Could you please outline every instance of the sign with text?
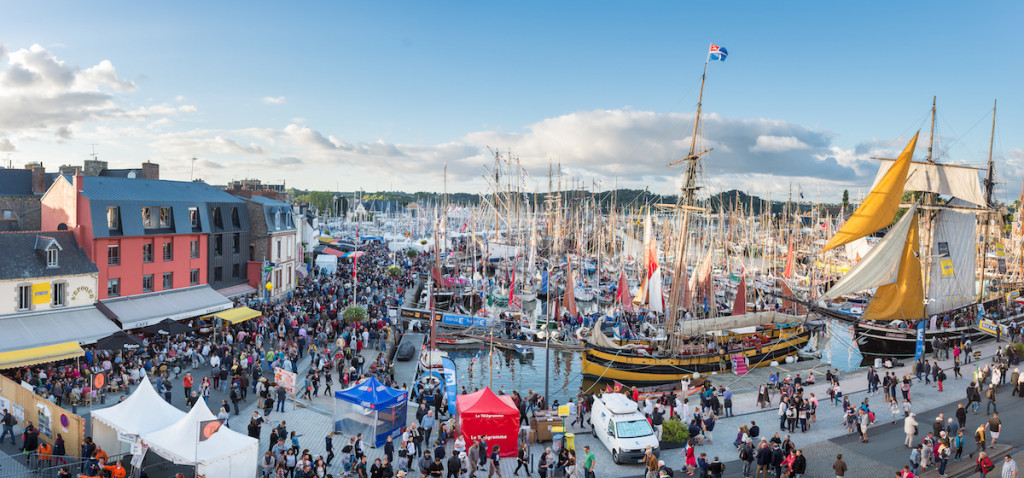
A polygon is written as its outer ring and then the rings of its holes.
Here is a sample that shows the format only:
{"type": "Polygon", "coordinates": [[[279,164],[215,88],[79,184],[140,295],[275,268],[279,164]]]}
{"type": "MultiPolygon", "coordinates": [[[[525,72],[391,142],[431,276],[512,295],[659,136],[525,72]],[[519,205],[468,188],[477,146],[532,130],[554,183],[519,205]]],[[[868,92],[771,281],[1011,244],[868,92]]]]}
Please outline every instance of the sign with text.
{"type": "Polygon", "coordinates": [[[297,374],[275,366],[274,371],[275,382],[286,390],[289,395],[295,396],[297,390],[296,386],[297,378],[297,374]]]}

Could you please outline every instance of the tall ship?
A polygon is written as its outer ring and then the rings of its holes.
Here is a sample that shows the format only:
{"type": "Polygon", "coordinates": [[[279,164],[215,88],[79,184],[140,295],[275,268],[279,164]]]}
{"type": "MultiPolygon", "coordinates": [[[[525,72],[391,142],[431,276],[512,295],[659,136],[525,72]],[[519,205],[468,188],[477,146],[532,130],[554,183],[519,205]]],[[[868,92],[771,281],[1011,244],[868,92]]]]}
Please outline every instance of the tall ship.
{"type": "MultiPolygon", "coordinates": [[[[933,146],[935,105],[932,101],[932,132],[925,161],[912,161],[919,134],[914,136],[896,160],[883,160],[870,193],[846,222],[824,246],[822,253],[846,246],[848,257],[855,248],[849,246],[885,229],[885,235],[836,282],[820,296],[812,309],[821,315],[853,324],[855,341],[849,346],[858,348],[866,363],[877,358],[913,359],[918,348],[917,324],[923,323],[925,350],[930,350],[935,339],[947,338],[956,343],[966,339],[978,340],[986,333],[978,326],[987,304],[992,305],[1003,297],[990,298],[985,292],[992,278],[986,279],[985,262],[990,246],[987,228],[992,211],[992,175],[991,142],[985,191],[978,178],[979,168],[935,162],[932,153],[933,146]],[[850,302],[867,302],[865,307],[839,309],[850,302]],[[977,230],[979,216],[985,230],[980,241],[977,230]]],[[[993,135],[996,111],[993,107],[993,135]]]]}
{"type": "MultiPolygon", "coordinates": [[[[650,211],[646,218],[640,258],[642,283],[635,297],[630,296],[623,275],[614,301],[630,314],[635,304],[642,307],[640,327],[654,333],[607,337],[598,323],[583,339],[582,372],[586,379],[597,381],[615,381],[629,385],[653,385],[675,382],[713,372],[745,373],[748,368],[762,367],[794,355],[809,344],[812,332],[805,324],[805,318],[776,311],[758,311],[747,303],[747,278],[741,258],[737,280],[713,276],[713,263],[718,264],[715,243],[728,255],[728,245],[720,236],[722,221],[715,222],[706,205],[697,201],[702,158],[712,149],[698,150],[698,138],[701,133],[701,110],[708,63],[712,60],[724,59],[725,50],[712,44],[705,64],[688,155],[668,165],[685,164],[683,187],[677,203],[661,207],[668,213],[661,215],[666,233],[661,236],[667,253],[661,258],[650,224],[650,211]],[[721,290],[735,287],[731,314],[724,314],[717,305],[729,301],[720,296],[721,290]]],[[[572,278],[569,274],[564,305],[572,307],[572,278]]]]}

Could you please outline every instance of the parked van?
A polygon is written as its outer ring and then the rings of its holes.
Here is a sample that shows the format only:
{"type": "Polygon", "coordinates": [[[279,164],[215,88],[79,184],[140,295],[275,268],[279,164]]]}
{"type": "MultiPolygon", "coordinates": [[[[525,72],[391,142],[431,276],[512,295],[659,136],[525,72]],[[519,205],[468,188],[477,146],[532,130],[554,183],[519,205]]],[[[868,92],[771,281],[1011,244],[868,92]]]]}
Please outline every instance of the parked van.
{"type": "Polygon", "coordinates": [[[659,442],[652,427],[640,410],[637,404],[621,393],[605,393],[598,397],[595,397],[590,420],[594,436],[599,439],[612,454],[615,463],[634,463],[641,462],[648,446],[652,448],[656,457],[659,453],[659,442]]]}

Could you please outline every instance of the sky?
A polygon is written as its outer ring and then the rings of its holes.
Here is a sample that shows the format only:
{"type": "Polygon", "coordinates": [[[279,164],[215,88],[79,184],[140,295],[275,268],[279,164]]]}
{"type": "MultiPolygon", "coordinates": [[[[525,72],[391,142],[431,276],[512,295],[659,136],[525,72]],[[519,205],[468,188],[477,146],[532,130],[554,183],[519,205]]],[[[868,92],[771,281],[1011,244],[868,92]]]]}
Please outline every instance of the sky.
{"type": "Polygon", "coordinates": [[[447,190],[485,193],[494,151],[520,159],[526,190],[546,192],[548,165],[561,164],[564,181],[596,188],[629,187],[671,194],[679,190],[681,169],[665,165],[687,155],[709,43],[726,47],[728,59],[707,65],[698,149],[713,148],[702,161],[704,194],[733,189],[777,197],[802,190],[808,200],[836,201],[847,188],[854,199],[867,193],[879,163],[871,157],[896,155],[918,129],[923,133],[914,159],[926,158],[932,97],[938,97],[933,156],[937,161],[984,166],[988,156],[993,101],[998,100],[994,148],[998,200],[1012,201],[1021,194],[1024,162],[1024,119],[1022,2],[315,2],[2,2],[0,8],[0,159],[6,166],[40,162],[49,170],[96,156],[114,168],[135,167],[146,160],[160,164],[162,179],[200,178],[214,185],[248,177],[301,189],[435,191],[447,190]]]}

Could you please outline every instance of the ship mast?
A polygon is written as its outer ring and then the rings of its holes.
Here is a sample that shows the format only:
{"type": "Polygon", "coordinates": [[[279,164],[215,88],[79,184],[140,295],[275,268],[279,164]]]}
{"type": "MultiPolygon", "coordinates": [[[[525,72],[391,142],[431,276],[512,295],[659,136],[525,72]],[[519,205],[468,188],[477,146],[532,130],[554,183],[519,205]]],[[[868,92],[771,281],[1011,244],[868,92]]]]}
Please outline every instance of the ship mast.
{"type": "MultiPolygon", "coordinates": [[[[924,229],[927,235],[924,241],[923,246],[925,250],[921,257],[927,258],[923,261],[924,271],[924,292],[923,296],[925,301],[922,311],[923,315],[922,319],[927,319],[928,313],[929,294],[931,282],[930,277],[932,262],[932,245],[934,233],[933,228],[933,222],[934,212],[930,212],[923,215],[927,225],[924,229]]],[[[934,133],[936,114],[936,96],[933,96],[933,104],[931,108],[931,120],[929,140],[927,151],[926,162],[930,164],[936,163],[933,156],[934,133]]],[[[933,206],[935,202],[935,193],[925,193],[924,204],[933,206]]]]}
{"type": "Polygon", "coordinates": [[[702,108],[702,100],[708,66],[710,59],[710,45],[702,76],[701,83],[691,140],[688,156],[669,164],[669,166],[686,160],[687,164],[685,180],[677,206],[683,213],[681,232],[677,241],[673,267],[671,291],[667,313],[666,331],[670,334],[668,345],[669,349],[674,349],[678,344],[677,324],[679,317],[679,308],[683,294],[682,288],[687,286],[681,282],[686,266],[685,256],[688,237],[688,228],[691,212],[695,208],[694,203],[695,192],[699,187],[695,184],[699,166],[699,158],[712,149],[696,153],[696,144],[702,108]]]}
{"type": "Polygon", "coordinates": [[[986,190],[986,204],[985,223],[983,229],[984,244],[982,250],[981,275],[980,288],[978,302],[981,303],[985,300],[985,276],[987,257],[987,253],[989,242],[989,230],[991,219],[991,212],[993,208],[993,202],[992,198],[994,185],[993,178],[994,169],[992,160],[996,114],[996,101],[994,101],[993,110],[993,115],[990,140],[990,148],[988,158],[988,168],[986,180],[984,182],[986,190]]]}

